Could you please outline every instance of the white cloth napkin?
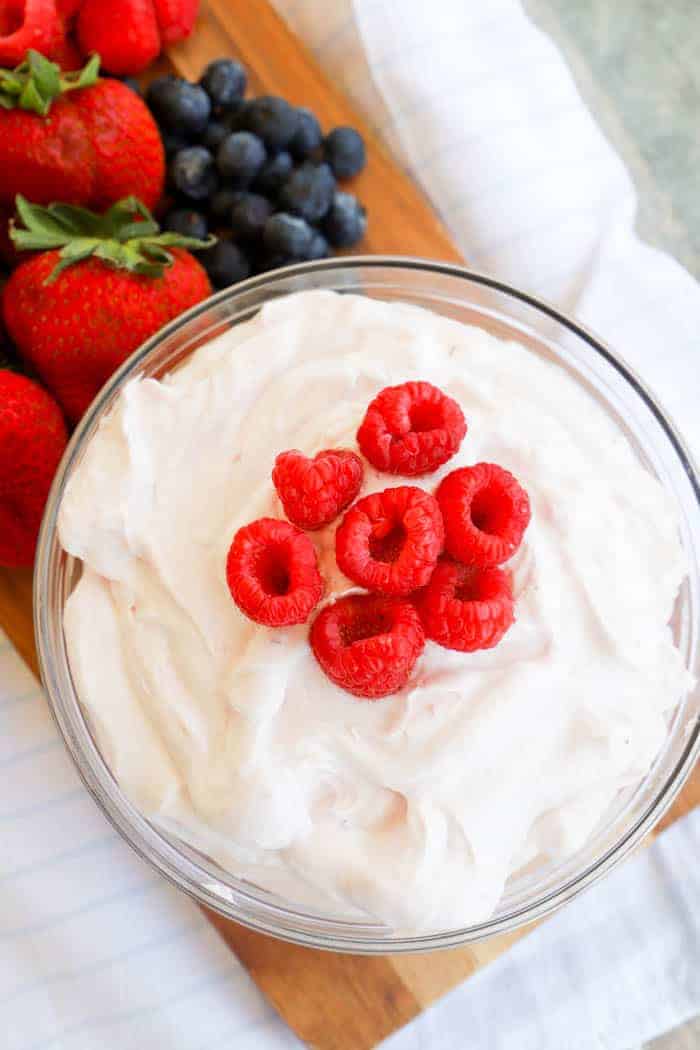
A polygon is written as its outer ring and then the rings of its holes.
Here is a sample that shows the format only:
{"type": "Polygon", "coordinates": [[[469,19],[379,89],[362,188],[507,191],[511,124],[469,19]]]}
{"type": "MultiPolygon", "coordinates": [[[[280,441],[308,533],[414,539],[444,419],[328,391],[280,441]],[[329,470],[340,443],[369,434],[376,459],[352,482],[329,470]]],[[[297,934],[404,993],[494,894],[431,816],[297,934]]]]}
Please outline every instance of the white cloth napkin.
{"type": "MultiPolygon", "coordinates": [[[[640,243],[633,233],[635,198],[629,178],[583,106],[557,50],[525,17],[517,0],[386,3],[382,0],[277,0],[278,7],[425,188],[474,267],[487,269],[574,312],[611,342],[649,382],[698,448],[696,353],[700,328],[700,289],[674,261],[640,243]]],[[[278,1050],[299,1046],[192,904],[161,881],[118,839],[87,797],[61,746],[39,690],[0,635],[0,767],[4,789],[0,803],[0,1047],[4,1050],[161,1050],[215,1050],[225,1047],[278,1050]]],[[[392,1050],[496,1050],[501,1047],[546,1050],[623,1050],[699,1010],[697,932],[700,893],[686,846],[698,825],[688,823],[571,908],[550,920],[507,957],[470,982],[390,1042],[392,1050]],[[653,972],[641,965],[647,949],[656,959],[653,972]],[[628,1026],[626,1015],[643,1016],[646,1023],[628,1026]]]]}
{"type": "Polygon", "coordinates": [[[382,1043],[381,1050],[630,1050],[700,1014],[700,809],[695,811],[661,835],[656,843],[525,937],[504,956],[462,984],[406,1028],[382,1043]]]}
{"type": "MultiPolygon", "coordinates": [[[[490,272],[571,312],[604,338],[652,387],[695,449],[700,448],[700,415],[696,410],[700,385],[700,286],[676,261],[642,242],[635,234],[636,193],[628,173],[589,113],[556,46],[529,21],[519,0],[440,0],[436,4],[418,0],[274,0],[276,6],[426,191],[473,268],[490,272]]],[[[381,214],[368,219],[381,224],[381,214]]]]}
{"type": "Polygon", "coordinates": [[[79,780],[51,718],[42,690],[0,631],[0,776],[3,787],[0,803],[0,1050],[187,1050],[260,1050],[292,1050],[300,1045],[199,910],[136,857],[98,811],[79,780]]]}

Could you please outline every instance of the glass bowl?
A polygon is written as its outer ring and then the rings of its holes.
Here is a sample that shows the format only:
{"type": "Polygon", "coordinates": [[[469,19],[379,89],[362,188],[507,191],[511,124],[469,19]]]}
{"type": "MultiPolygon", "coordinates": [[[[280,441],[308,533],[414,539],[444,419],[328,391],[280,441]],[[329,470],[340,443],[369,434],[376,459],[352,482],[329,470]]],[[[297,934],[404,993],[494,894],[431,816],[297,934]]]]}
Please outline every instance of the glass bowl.
{"type": "Polygon", "coordinates": [[[56,529],[57,513],[66,484],[96,429],[127,380],[137,376],[163,376],[199,346],[226,329],[249,319],[267,300],[301,290],[321,288],[413,303],[514,340],[558,363],[592,394],[629,440],[640,459],[660,479],[677,510],[690,571],[677,600],[671,628],[689,669],[699,678],[698,627],[700,620],[700,489],[697,472],[671,423],[638,378],[600,340],[548,305],[499,282],[457,266],[403,258],[357,257],[302,264],[248,280],[216,295],[171,323],[135,352],[103,388],[75,432],[56,476],[41,529],[35,575],[34,614],[41,675],[57,722],[85,784],[114,826],[141,856],[199,902],[249,927],[295,942],[333,950],[369,953],[421,951],[450,947],[510,931],[555,909],[606,873],[633,849],[666,811],[689,774],[700,747],[700,687],[696,687],[672,712],[665,744],[643,781],[622,794],[584,847],[563,863],[547,864],[512,876],[495,913],[487,921],[465,927],[404,936],[378,923],[346,920],[298,906],[224,871],[213,861],[154,827],[124,796],[101,756],[72,682],[63,632],[63,607],[80,567],[59,546],[56,529]]]}

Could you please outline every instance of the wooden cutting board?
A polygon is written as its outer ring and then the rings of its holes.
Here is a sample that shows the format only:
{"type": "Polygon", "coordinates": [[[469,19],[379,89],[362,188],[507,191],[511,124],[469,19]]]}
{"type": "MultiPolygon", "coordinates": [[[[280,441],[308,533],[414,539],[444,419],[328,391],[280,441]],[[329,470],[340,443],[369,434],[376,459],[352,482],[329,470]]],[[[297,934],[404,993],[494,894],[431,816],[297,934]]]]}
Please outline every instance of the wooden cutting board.
{"type": "MultiPolygon", "coordinates": [[[[284,1019],[306,1044],[319,1050],[369,1050],[443,994],[503,952],[522,932],[465,948],[424,956],[368,957],[332,954],[290,945],[250,931],[213,913],[206,914],[284,1019]]],[[[352,186],[368,208],[370,225],[361,251],[412,255],[459,262],[462,258],[419,190],[383,150],[358,115],[321,72],[314,61],[267,3],[256,0],[207,0],[192,38],[173,48],[152,73],[170,69],[195,80],[209,60],[227,54],[238,56],[250,71],[252,91],[277,94],[315,109],[325,129],[340,123],[360,127],[368,141],[368,165],[352,186]]],[[[32,669],[37,672],[31,613],[31,573],[0,570],[0,623],[32,669]]],[[[661,825],[666,825],[700,803],[700,775],[697,771],[661,825]]]]}

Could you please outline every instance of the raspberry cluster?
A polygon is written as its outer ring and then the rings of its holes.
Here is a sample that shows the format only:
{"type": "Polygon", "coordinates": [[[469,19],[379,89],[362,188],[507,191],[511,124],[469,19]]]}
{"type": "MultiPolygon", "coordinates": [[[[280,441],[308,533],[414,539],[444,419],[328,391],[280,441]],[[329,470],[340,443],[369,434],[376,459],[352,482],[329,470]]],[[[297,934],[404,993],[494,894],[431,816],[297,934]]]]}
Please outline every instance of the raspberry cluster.
{"type": "MultiPolygon", "coordinates": [[[[288,521],[264,518],[241,528],[235,535],[227,558],[227,580],[234,601],[248,617],[271,628],[305,623],[324,595],[315,546],[305,532],[324,528],[345,512],[335,534],[336,561],[343,574],[368,593],[346,595],[325,606],[313,620],[309,641],[317,661],[330,680],[355,696],[373,700],[395,693],[405,685],[428,639],[446,648],[466,652],[495,647],[515,620],[511,575],[500,567],[518,549],[530,519],[529,497],[512,474],[495,464],[481,463],[455,470],[446,476],[433,494],[413,485],[398,485],[356,500],[365,474],[361,457],[349,450],[329,449],[310,459],[294,449],[279,454],[271,476],[288,521]]],[[[433,472],[457,452],[468,429],[460,405],[428,382],[409,382],[382,390],[369,406],[356,436],[361,452],[376,469],[393,475],[416,476],[433,472]]]]}

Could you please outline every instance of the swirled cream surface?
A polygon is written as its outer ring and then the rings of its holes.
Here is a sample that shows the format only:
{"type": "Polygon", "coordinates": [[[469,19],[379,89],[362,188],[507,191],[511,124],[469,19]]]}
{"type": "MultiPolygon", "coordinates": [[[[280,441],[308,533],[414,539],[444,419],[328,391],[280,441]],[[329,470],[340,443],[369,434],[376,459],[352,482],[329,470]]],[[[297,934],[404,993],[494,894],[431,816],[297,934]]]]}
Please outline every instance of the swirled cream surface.
{"type": "MultiPolygon", "coordinates": [[[[82,562],[82,575],[67,603],[65,627],[72,673],[106,760],[124,791],[150,818],[238,875],[294,900],[340,915],[370,915],[400,930],[449,928],[482,920],[495,909],[509,876],[529,859],[566,857],[584,843],[620,790],[644,776],[668,732],[664,716],[687,688],[686,672],[667,625],[685,569],[674,515],[662,490],[603,411],[561,368],[512,343],[416,307],[315,290],[271,302],[255,318],[198,349],[184,365],[163,380],[132,380],[101,424],[71,479],[60,509],[60,542],[82,562]],[[381,388],[410,379],[428,379],[460,402],[470,427],[459,454],[434,475],[417,481],[429,489],[457,466],[492,460],[511,470],[530,493],[533,515],[523,544],[512,562],[517,622],[495,650],[463,655],[428,643],[404,691],[377,703],[358,700],[330,683],[318,666],[308,645],[308,626],[274,630],[253,624],[233,605],[225,579],[226,552],[238,527],[262,515],[283,516],[270,476],[276,453],[294,447],[310,455],[325,447],[356,447],[355,433],[369,402],[381,388]]],[[[354,588],[335,567],[334,526],[314,535],[329,599],[354,588]]],[[[404,482],[367,468],[363,493],[404,482]]]]}

